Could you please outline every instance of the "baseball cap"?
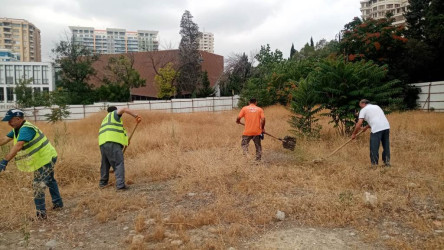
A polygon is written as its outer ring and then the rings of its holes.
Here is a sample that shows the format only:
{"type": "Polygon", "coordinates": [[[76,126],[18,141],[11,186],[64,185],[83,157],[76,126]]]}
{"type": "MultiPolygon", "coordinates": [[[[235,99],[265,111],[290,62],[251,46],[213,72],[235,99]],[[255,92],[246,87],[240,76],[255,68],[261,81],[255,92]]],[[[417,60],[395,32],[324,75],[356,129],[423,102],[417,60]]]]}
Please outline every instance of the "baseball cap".
{"type": "Polygon", "coordinates": [[[16,109],[11,109],[7,111],[4,118],[3,117],[2,121],[8,121],[12,119],[14,117],[24,117],[24,112],[22,110],[16,109]]]}

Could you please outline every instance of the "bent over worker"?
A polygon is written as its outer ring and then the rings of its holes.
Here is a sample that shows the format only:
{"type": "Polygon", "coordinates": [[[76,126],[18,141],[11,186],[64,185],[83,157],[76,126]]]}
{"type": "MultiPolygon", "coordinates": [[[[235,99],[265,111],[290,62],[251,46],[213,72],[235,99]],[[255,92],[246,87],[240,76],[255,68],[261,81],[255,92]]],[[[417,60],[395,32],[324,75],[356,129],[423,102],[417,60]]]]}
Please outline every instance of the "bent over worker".
{"type": "Polygon", "coordinates": [[[370,141],[370,154],[371,166],[375,168],[378,164],[379,158],[379,150],[380,144],[382,144],[383,150],[382,155],[382,159],[386,167],[390,167],[390,143],[389,139],[390,131],[390,126],[388,121],[382,109],[377,105],[370,104],[370,101],[363,99],[358,103],[361,108],[359,115],[359,119],[352,135],[352,139],[355,139],[357,134],[361,128],[364,120],[369,124],[362,129],[365,131],[369,128],[371,128],[370,141]]]}
{"type": "Polygon", "coordinates": [[[0,145],[3,145],[12,140],[14,145],[6,156],[0,161],[0,172],[5,170],[8,162],[15,157],[15,164],[20,171],[27,172],[34,172],[33,188],[34,192],[34,200],[36,208],[36,214],[38,219],[47,219],[45,203],[45,187],[48,187],[52,199],[53,209],[63,208],[63,202],[59,191],[57,182],[54,177],[54,166],[57,160],[57,153],[55,149],[41,130],[34,125],[24,119],[24,111],[17,109],[9,109],[2,121],[8,121],[8,123],[13,129],[4,138],[0,139],[0,145]]]}
{"type": "Polygon", "coordinates": [[[108,114],[103,120],[99,132],[99,144],[102,158],[101,161],[101,176],[99,184],[99,187],[103,188],[108,185],[110,167],[113,166],[116,179],[116,190],[125,190],[129,188],[125,183],[125,172],[124,165],[123,148],[128,145],[128,140],[127,133],[122,123],[121,116],[126,113],[134,117],[137,123],[141,122],[141,117],[139,116],[133,111],[127,108],[123,108],[117,109],[114,105],[107,108],[108,114]]]}
{"type": "Polygon", "coordinates": [[[245,156],[248,152],[248,148],[250,140],[253,140],[256,150],[256,160],[260,162],[262,154],[261,138],[263,138],[263,133],[265,133],[265,118],[263,109],[257,106],[257,101],[254,97],[249,100],[249,105],[242,108],[236,120],[236,123],[241,124],[241,119],[244,118],[245,122],[245,127],[243,132],[241,145],[245,156]]]}

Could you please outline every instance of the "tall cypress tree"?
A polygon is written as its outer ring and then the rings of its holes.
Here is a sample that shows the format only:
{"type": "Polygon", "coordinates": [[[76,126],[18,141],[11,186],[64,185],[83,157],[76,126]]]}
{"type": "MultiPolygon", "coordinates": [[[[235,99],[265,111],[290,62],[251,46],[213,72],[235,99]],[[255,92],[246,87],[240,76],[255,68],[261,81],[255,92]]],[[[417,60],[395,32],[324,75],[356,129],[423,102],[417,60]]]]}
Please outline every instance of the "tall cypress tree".
{"type": "Polygon", "coordinates": [[[294,55],[296,51],[294,47],[294,46],[293,42],[291,47],[290,54],[290,59],[293,58],[293,54],[294,55]]]}
{"type": "Polygon", "coordinates": [[[177,81],[177,90],[179,95],[184,95],[193,94],[196,90],[201,78],[201,57],[198,48],[199,44],[199,40],[203,34],[199,30],[198,25],[192,21],[193,16],[191,14],[187,9],[183,15],[181,21],[180,27],[181,27],[180,33],[182,37],[180,42],[179,49],[179,54],[180,70],[179,77],[177,81]]]}
{"type": "Polygon", "coordinates": [[[310,46],[314,48],[314,44],[313,39],[311,36],[310,42],[310,46]]]}

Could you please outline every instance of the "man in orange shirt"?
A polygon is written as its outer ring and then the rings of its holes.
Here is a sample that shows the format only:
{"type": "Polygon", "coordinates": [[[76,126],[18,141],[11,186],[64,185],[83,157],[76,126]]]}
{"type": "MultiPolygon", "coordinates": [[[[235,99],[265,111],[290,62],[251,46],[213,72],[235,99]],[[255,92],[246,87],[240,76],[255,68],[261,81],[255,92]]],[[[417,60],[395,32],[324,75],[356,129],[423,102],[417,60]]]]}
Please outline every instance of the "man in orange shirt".
{"type": "Polygon", "coordinates": [[[245,128],[243,133],[241,145],[244,153],[246,155],[248,151],[248,148],[250,140],[253,140],[256,150],[256,160],[259,161],[261,160],[262,149],[261,144],[261,136],[263,139],[263,133],[265,133],[265,118],[263,109],[257,106],[257,99],[253,98],[249,100],[249,105],[242,108],[237,118],[236,123],[240,124],[240,121],[243,117],[245,121],[245,128]]]}

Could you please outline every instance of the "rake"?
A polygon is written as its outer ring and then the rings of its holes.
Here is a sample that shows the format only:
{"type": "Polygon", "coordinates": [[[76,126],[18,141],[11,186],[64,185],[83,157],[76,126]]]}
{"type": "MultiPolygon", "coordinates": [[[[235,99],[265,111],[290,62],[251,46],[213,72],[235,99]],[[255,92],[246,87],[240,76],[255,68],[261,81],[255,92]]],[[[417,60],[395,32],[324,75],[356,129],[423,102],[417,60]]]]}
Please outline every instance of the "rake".
{"type": "MultiPolygon", "coordinates": [[[[136,131],[137,127],[139,124],[139,122],[137,122],[128,139],[128,145],[129,145],[130,142],[132,137],[133,136],[135,131],[136,131]]],[[[126,150],[128,147],[128,146],[125,146],[123,150],[123,154],[124,154],[126,150]]]]}
{"type": "MultiPolygon", "coordinates": [[[[290,136],[286,136],[283,138],[276,137],[266,132],[263,133],[277,140],[282,141],[283,147],[283,148],[288,149],[292,151],[294,151],[296,143],[296,138],[290,136]]],[[[241,122],[239,123],[244,126],[245,126],[245,124],[241,122]]]]}
{"type": "MultiPolygon", "coordinates": [[[[336,149],[331,153],[325,157],[318,159],[313,160],[314,163],[318,163],[321,162],[326,159],[330,157],[344,147],[354,139],[350,139],[342,145],[336,149]]],[[[357,135],[356,133],[356,137],[357,137],[365,131],[363,130],[361,130],[357,135]]]]}

